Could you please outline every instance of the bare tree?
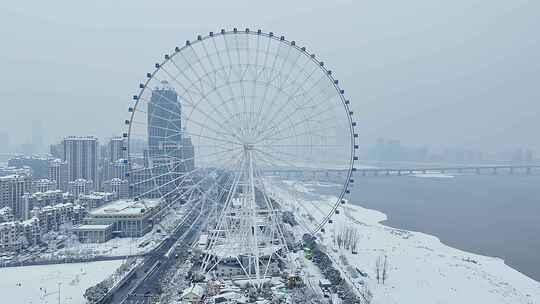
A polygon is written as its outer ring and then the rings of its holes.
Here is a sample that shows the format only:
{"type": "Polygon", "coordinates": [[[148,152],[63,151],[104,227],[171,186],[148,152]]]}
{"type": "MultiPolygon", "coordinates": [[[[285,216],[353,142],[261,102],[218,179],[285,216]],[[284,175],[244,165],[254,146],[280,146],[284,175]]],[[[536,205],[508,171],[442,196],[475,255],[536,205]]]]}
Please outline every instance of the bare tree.
{"type": "Polygon", "coordinates": [[[385,282],[388,278],[388,270],[389,264],[387,255],[385,255],[384,258],[382,269],[382,283],[385,284],[385,282]]]}
{"type": "Polygon", "coordinates": [[[378,256],[375,265],[375,276],[378,284],[379,284],[381,279],[382,271],[383,264],[381,256],[378,256]]]}
{"type": "Polygon", "coordinates": [[[355,228],[352,233],[351,238],[351,243],[350,245],[351,249],[351,253],[356,254],[357,254],[357,249],[358,245],[359,235],[358,230],[355,228]]]}

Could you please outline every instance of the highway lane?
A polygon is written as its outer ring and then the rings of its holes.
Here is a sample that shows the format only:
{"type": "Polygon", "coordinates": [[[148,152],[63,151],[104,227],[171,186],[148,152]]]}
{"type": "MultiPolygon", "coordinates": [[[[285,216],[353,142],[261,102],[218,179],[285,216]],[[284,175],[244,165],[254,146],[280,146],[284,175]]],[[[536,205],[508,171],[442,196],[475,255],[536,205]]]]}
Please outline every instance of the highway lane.
{"type": "Polygon", "coordinates": [[[160,280],[167,271],[179,260],[185,260],[189,255],[188,250],[197,239],[201,226],[207,221],[208,213],[203,215],[202,206],[196,205],[188,213],[185,218],[164,241],[147,255],[132,277],[122,286],[117,289],[105,303],[118,304],[145,303],[152,303],[152,297],[157,296],[161,293],[160,288],[160,280]]]}

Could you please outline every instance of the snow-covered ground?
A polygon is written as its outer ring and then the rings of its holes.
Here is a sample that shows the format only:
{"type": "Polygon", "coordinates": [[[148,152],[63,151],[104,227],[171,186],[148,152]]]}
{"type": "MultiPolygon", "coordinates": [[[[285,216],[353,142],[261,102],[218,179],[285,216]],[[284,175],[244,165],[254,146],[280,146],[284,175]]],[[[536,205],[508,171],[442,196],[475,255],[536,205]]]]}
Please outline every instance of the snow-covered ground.
{"type": "Polygon", "coordinates": [[[32,303],[36,304],[41,303],[58,303],[58,283],[60,283],[60,291],[61,303],[66,304],[86,304],[83,295],[87,288],[98,283],[113,273],[121,264],[122,260],[115,260],[113,261],[106,261],[85,263],[50,265],[4,268],[0,269],[0,290],[1,294],[0,303],[15,303],[19,304],[32,303]]]}
{"type": "MultiPolygon", "coordinates": [[[[351,204],[347,204],[340,208],[340,214],[333,217],[334,223],[327,226],[325,234],[320,234],[319,238],[326,245],[328,253],[337,261],[343,260],[338,257],[344,255],[351,267],[347,268],[354,272],[356,267],[369,275],[365,280],[374,296],[373,303],[387,304],[392,303],[491,303],[540,303],[540,283],[507,266],[501,259],[469,253],[442,244],[438,238],[427,234],[396,229],[384,226],[380,222],[386,220],[386,215],[378,211],[367,209],[351,204]],[[354,254],[347,250],[335,248],[332,237],[345,227],[355,228],[359,231],[358,253],[354,254]],[[386,284],[378,284],[375,278],[375,265],[377,258],[385,255],[389,258],[389,275],[386,284]]],[[[272,183],[271,191],[283,200],[305,205],[300,210],[313,210],[312,215],[317,218],[330,208],[328,202],[335,203],[336,197],[320,196],[320,200],[303,200],[298,192],[308,192],[312,195],[316,194],[309,184],[290,182],[284,183],[272,183]],[[317,208],[311,207],[317,203],[317,208]]]]}

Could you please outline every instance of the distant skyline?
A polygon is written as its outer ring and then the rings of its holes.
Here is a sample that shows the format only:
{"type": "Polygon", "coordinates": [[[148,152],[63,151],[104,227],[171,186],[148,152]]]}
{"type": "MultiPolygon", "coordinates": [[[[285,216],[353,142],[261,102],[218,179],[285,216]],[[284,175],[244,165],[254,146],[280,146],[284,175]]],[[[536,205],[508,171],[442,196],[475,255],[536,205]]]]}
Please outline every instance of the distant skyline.
{"type": "Polygon", "coordinates": [[[353,105],[358,123],[361,143],[372,144],[379,137],[396,138],[411,146],[429,145],[436,148],[461,147],[478,151],[511,151],[520,147],[540,151],[540,91],[537,83],[540,78],[540,2],[520,0],[512,1],[463,0],[455,1],[275,1],[267,6],[256,7],[249,1],[208,2],[99,1],[78,3],[68,1],[42,2],[12,2],[0,4],[0,31],[3,46],[0,50],[0,105],[0,134],[8,134],[11,146],[31,142],[33,121],[42,121],[43,143],[59,141],[62,137],[72,135],[91,135],[108,138],[122,133],[131,96],[136,93],[138,84],[165,53],[196,35],[231,27],[261,29],[285,35],[314,51],[335,72],[353,105]]]}

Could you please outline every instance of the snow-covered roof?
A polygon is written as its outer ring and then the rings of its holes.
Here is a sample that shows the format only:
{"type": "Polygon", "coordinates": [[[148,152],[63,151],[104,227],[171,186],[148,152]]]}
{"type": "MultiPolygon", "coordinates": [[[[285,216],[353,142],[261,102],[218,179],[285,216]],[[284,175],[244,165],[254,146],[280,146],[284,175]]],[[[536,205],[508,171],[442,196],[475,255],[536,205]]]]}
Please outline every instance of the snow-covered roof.
{"type": "Polygon", "coordinates": [[[21,178],[26,178],[26,176],[25,175],[15,174],[9,174],[11,175],[1,176],[0,175],[0,180],[4,181],[7,180],[15,180],[21,178]]]}
{"type": "Polygon", "coordinates": [[[83,224],[85,225],[80,225],[76,227],[74,227],[74,231],[79,230],[86,230],[84,231],[93,230],[105,230],[110,228],[114,224],[96,224],[92,225],[88,224],[83,224]]]}
{"type": "Polygon", "coordinates": [[[159,206],[159,200],[153,200],[147,199],[136,201],[129,199],[124,199],[120,200],[116,200],[106,204],[90,212],[91,216],[118,215],[136,215],[147,212],[151,209],[155,208],[159,206]]]}
{"type": "Polygon", "coordinates": [[[191,294],[195,295],[199,297],[205,296],[204,295],[205,291],[203,287],[201,285],[197,284],[196,285],[192,285],[191,287],[185,289],[181,297],[183,299],[187,296],[191,294]]]}

